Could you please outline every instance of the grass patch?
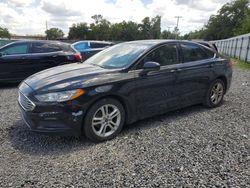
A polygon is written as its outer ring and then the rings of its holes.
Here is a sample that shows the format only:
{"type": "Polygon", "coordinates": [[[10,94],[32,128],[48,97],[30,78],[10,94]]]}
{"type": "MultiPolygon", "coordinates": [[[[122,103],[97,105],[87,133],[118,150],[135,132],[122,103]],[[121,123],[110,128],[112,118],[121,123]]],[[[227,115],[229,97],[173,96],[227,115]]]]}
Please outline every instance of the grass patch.
{"type": "Polygon", "coordinates": [[[245,62],[241,60],[232,58],[232,59],[234,62],[234,66],[240,68],[245,69],[249,69],[250,71],[250,63],[245,62]]]}

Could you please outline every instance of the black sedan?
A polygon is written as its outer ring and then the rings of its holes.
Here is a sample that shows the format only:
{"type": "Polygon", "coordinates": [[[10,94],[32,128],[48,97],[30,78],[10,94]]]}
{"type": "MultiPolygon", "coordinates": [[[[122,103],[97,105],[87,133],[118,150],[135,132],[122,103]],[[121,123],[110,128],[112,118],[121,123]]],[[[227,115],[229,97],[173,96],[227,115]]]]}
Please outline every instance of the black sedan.
{"type": "Polygon", "coordinates": [[[202,103],[209,107],[217,107],[222,103],[224,95],[230,86],[232,74],[232,68],[230,62],[219,55],[211,49],[196,43],[184,41],[149,40],[147,41],[136,41],[118,44],[99,53],[82,63],[61,66],[43,71],[34,75],[23,81],[19,87],[19,102],[22,116],[24,121],[30,129],[36,132],[63,134],[77,136],[84,134],[90,139],[94,141],[104,141],[113,138],[121,131],[124,124],[128,124],[154,115],[165,113],[168,111],[196,104],[202,103]]]}
{"type": "Polygon", "coordinates": [[[69,44],[60,42],[52,41],[38,41],[19,41],[12,43],[0,48],[0,82],[18,82],[35,73],[45,69],[64,64],[81,61],[81,57],[80,53],[73,49],[69,44]]]}

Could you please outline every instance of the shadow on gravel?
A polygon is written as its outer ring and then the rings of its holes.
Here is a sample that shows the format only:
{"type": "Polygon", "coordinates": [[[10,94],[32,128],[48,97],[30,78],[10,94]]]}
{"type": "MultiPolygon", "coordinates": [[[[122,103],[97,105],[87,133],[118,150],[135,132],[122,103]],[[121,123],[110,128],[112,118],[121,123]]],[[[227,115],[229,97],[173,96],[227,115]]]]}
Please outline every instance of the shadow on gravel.
{"type": "Polygon", "coordinates": [[[6,89],[13,88],[17,88],[19,84],[20,83],[0,83],[0,89],[6,89]]]}
{"type": "Polygon", "coordinates": [[[181,109],[174,111],[169,112],[165,114],[160,115],[145,119],[126,126],[123,130],[126,131],[131,132],[135,129],[147,129],[152,127],[152,124],[154,124],[154,127],[163,126],[167,125],[169,123],[182,118],[183,117],[197,113],[198,113],[210,110],[210,109],[202,105],[196,105],[192,106],[181,109]],[[164,122],[164,124],[161,123],[164,122]],[[158,122],[160,123],[157,123],[158,122]]]}
{"type": "Polygon", "coordinates": [[[50,135],[41,134],[35,133],[30,131],[22,121],[23,120],[18,120],[20,121],[15,122],[12,127],[8,130],[8,136],[11,143],[12,147],[24,153],[27,153],[33,155],[60,155],[69,153],[74,151],[87,149],[88,147],[93,145],[93,143],[89,142],[89,141],[82,137],[81,138],[50,135]]]}
{"type": "MultiPolygon", "coordinates": [[[[58,155],[67,154],[79,150],[84,150],[96,145],[96,144],[89,141],[85,138],[81,137],[81,138],[70,137],[54,136],[39,134],[29,131],[28,129],[21,120],[17,121],[14,124],[8,131],[9,140],[14,148],[24,153],[27,153],[33,155],[58,155]]],[[[143,120],[137,122],[130,125],[125,126],[122,132],[118,137],[121,139],[126,136],[133,134],[138,130],[149,129],[153,127],[164,126],[173,121],[180,119],[184,116],[190,115],[209,110],[203,106],[199,105],[189,107],[162,115],[157,116],[143,120]]]]}

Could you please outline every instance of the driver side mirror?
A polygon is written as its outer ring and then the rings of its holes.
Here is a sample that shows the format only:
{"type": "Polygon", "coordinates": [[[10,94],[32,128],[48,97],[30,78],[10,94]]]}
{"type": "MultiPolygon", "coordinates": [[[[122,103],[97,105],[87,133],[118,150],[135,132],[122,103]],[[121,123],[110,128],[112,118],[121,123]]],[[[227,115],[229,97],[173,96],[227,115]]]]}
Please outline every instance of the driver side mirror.
{"type": "Polygon", "coordinates": [[[0,57],[2,57],[4,55],[1,51],[0,53],[0,57]]]}
{"type": "Polygon", "coordinates": [[[144,63],[143,68],[142,66],[143,70],[141,74],[141,75],[145,75],[149,72],[154,71],[159,71],[160,69],[160,64],[156,62],[149,61],[149,62],[144,63]]]}

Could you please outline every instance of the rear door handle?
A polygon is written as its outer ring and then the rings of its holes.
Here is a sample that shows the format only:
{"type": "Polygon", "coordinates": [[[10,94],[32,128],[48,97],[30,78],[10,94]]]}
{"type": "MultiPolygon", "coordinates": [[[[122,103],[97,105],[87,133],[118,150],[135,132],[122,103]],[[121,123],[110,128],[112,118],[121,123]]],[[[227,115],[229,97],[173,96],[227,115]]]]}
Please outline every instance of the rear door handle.
{"type": "Polygon", "coordinates": [[[179,67],[176,71],[180,72],[181,71],[183,70],[180,68],[179,67]]]}
{"type": "Polygon", "coordinates": [[[176,71],[176,69],[172,69],[171,71],[170,69],[170,73],[175,73],[176,71]]]}

